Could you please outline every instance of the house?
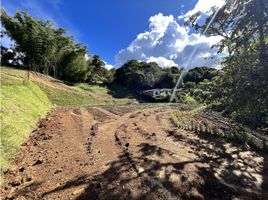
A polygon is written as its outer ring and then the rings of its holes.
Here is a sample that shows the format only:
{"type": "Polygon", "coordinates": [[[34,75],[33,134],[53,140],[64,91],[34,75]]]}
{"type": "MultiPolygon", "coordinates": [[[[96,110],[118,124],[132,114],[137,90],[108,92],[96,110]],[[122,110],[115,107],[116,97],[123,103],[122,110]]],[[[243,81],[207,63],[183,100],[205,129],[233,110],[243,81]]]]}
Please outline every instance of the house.
{"type": "Polygon", "coordinates": [[[146,90],[142,92],[143,94],[154,98],[165,97],[171,94],[172,90],[173,89],[162,88],[164,89],[157,89],[159,88],[155,89],[146,90]]]}
{"type": "MultiPolygon", "coordinates": [[[[173,89],[167,88],[160,88],[162,89],[157,88],[155,89],[146,90],[142,91],[142,95],[143,93],[144,95],[152,97],[156,99],[161,98],[161,97],[164,98],[171,95],[173,91],[173,89]]],[[[181,91],[181,89],[177,89],[176,92],[181,91]]]]}

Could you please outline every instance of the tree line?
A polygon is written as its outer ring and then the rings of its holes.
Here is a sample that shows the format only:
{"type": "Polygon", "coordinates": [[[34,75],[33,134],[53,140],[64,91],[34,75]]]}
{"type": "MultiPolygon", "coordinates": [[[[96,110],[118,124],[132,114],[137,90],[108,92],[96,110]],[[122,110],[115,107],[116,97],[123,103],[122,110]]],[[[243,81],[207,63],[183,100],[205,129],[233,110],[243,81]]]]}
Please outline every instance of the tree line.
{"type": "Polygon", "coordinates": [[[2,64],[13,64],[13,65],[25,67],[30,70],[53,76],[53,77],[70,82],[86,82],[93,83],[98,81],[107,82],[112,81],[109,70],[104,67],[105,63],[96,54],[86,61],[85,55],[88,51],[86,45],[78,43],[75,40],[73,36],[67,36],[67,31],[62,28],[56,28],[51,20],[44,21],[40,19],[36,19],[31,16],[25,11],[17,10],[14,16],[9,16],[4,9],[1,9],[1,22],[4,28],[4,29],[1,33],[1,37],[6,35],[12,39],[15,43],[11,51],[1,46],[1,52],[2,64]],[[96,80],[96,77],[101,77],[101,80],[96,80]],[[12,63],[9,62],[11,59],[12,63]]]}

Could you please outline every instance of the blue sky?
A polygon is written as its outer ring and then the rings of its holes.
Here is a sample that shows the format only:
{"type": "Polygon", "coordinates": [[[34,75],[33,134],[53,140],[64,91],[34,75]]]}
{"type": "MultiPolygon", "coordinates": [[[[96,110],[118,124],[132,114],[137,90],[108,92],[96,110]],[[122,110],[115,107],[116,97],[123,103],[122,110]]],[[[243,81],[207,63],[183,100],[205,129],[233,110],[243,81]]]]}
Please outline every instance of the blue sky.
{"type": "MultiPolygon", "coordinates": [[[[168,58],[157,53],[157,57],[154,56],[154,50],[144,57],[142,53],[133,52],[128,50],[132,43],[136,41],[138,36],[143,33],[155,31],[151,27],[160,28],[158,32],[161,36],[161,27],[155,24],[160,23],[168,29],[176,23],[178,28],[182,24],[183,20],[178,20],[178,16],[183,16],[197,7],[199,2],[201,6],[197,11],[204,9],[202,3],[204,4],[205,0],[111,0],[91,0],[87,1],[77,0],[76,1],[70,0],[2,0],[2,7],[10,14],[14,14],[17,8],[28,11],[31,15],[45,19],[51,19],[55,22],[57,26],[64,27],[68,30],[71,35],[74,35],[78,42],[88,44],[89,54],[98,54],[108,63],[114,65],[122,64],[125,61],[133,58],[147,61],[157,59],[161,57],[168,60],[173,60],[176,65],[175,59],[171,59],[171,52],[168,58]],[[168,18],[172,15],[173,19],[168,18]]],[[[165,36],[154,38],[159,41],[163,39],[166,41],[165,36]]],[[[143,49],[142,45],[137,48],[143,49]]],[[[169,31],[164,30],[164,34],[169,31]]],[[[155,48],[150,46],[145,48],[155,48]]],[[[174,41],[167,40],[170,42],[176,42],[174,41]]],[[[193,33],[189,32],[189,36],[193,33]]],[[[163,47],[159,46],[158,49],[163,47]]],[[[210,0],[206,0],[208,3],[210,0]]],[[[177,29],[174,31],[177,33],[177,29]]],[[[165,49],[168,51],[171,49],[165,49]]],[[[174,34],[179,36],[179,34],[174,34]]],[[[182,63],[177,63],[179,65],[182,63]]]]}

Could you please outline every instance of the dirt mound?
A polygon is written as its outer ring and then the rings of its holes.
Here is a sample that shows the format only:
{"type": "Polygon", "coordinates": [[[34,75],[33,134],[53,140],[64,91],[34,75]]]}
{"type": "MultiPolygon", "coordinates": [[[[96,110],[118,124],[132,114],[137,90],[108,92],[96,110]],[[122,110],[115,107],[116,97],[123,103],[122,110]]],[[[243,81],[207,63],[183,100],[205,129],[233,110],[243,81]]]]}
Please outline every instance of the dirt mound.
{"type": "Polygon", "coordinates": [[[193,131],[189,131],[175,127],[170,121],[171,113],[175,110],[168,107],[164,108],[129,109],[121,107],[87,107],[83,108],[57,108],[45,119],[41,120],[37,128],[27,142],[22,146],[21,155],[14,163],[12,167],[5,172],[5,184],[1,190],[1,198],[6,199],[119,199],[267,199],[268,169],[268,155],[253,152],[208,134],[197,134],[193,131]]]}

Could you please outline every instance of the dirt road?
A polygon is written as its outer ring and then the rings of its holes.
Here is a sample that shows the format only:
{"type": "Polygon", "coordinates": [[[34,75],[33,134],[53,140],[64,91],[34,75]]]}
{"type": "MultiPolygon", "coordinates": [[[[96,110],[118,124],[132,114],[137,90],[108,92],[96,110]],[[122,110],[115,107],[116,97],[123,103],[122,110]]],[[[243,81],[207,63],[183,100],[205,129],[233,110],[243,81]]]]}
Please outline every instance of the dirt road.
{"type": "Polygon", "coordinates": [[[207,135],[198,134],[176,128],[169,119],[174,108],[141,108],[105,107],[84,107],[80,108],[55,108],[46,119],[42,120],[30,138],[22,147],[20,156],[13,164],[9,170],[5,172],[5,185],[1,190],[2,199],[89,199],[187,199],[268,199],[267,176],[267,155],[263,155],[226,142],[222,139],[207,135]]]}

